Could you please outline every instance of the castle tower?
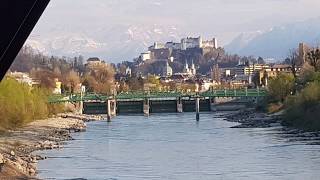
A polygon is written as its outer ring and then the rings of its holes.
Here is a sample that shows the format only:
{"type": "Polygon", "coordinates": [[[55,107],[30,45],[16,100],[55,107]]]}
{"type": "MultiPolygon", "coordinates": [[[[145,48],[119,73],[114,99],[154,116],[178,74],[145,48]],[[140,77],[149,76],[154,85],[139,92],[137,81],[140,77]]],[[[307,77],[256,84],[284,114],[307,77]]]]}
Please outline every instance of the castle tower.
{"type": "Polygon", "coordinates": [[[306,62],[307,56],[308,47],[307,46],[305,43],[300,43],[299,46],[299,60],[298,65],[302,65],[306,62]]]}

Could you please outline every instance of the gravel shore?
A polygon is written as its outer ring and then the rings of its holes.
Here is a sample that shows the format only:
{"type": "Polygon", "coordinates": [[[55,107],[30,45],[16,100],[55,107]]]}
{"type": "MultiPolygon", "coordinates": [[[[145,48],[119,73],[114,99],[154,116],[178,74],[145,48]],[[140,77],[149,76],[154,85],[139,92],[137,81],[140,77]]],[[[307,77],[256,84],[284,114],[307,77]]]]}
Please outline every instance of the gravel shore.
{"type": "Polygon", "coordinates": [[[282,112],[280,112],[273,114],[265,114],[267,113],[256,112],[255,109],[247,109],[235,112],[234,112],[226,116],[225,115],[222,117],[226,117],[226,120],[232,122],[237,122],[241,124],[231,127],[232,128],[263,128],[278,127],[280,128],[278,134],[289,141],[297,142],[297,141],[306,143],[308,145],[320,145],[320,130],[319,132],[311,131],[306,131],[302,129],[293,128],[293,127],[282,126],[282,112]]]}
{"type": "Polygon", "coordinates": [[[31,153],[35,151],[50,149],[62,148],[63,142],[70,140],[72,140],[71,133],[76,132],[82,132],[86,130],[86,126],[85,122],[92,121],[101,120],[102,116],[92,116],[69,114],[62,114],[56,117],[48,119],[35,121],[22,128],[12,131],[7,132],[4,134],[0,135],[0,180],[17,179],[36,179],[37,169],[37,162],[46,158],[31,153]]]}
{"type": "Polygon", "coordinates": [[[275,114],[268,114],[260,112],[258,112],[254,109],[247,109],[232,113],[226,116],[225,116],[227,121],[240,123],[241,124],[233,127],[231,128],[265,128],[269,127],[280,126],[281,124],[281,113],[275,114]]]}

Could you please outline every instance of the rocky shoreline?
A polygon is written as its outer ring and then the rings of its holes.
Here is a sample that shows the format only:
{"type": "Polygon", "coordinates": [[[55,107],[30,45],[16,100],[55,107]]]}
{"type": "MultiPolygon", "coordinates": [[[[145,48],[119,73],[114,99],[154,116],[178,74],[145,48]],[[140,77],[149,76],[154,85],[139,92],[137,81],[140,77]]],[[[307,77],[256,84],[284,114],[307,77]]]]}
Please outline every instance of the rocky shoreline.
{"type": "Polygon", "coordinates": [[[241,124],[231,127],[232,128],[264,128],[279,127],[280,129],[279,134],[284,138],[288,139],[288,141],[298,141],[303,142],[308,145],[320,145],[320,132],[314,132],[306,131],[302,129],[299,129],[291,127],[282,126],[282,112],[277,113],[273,114],[269,114],[261,112],[257,112],[256,110],[252,108],[253,109],[247,109],[231,113],[228,115],[223,115],[223,116],[227,121],[240,123],[241,124]]]}
{"type": "Polygon", "coordinates": [[[253,108],[249,108],[247,109],[246,109],[231,113],[228,115],[224,115],[227,121],[240,123],[241,124],[231,127],[232,128],[265,128],[279,126],[281,125],[281,113],[275,114],[267,114],[262,112],[258,112],[253,108]]]}
{"type": "Polygon", "coordinates": [[[33,122],[24,127],[17,130],[7,132],[4,134],[0,135],[0,180],[5,179],[36,179],[37,171],[37,162],[46,158],[31,154],[36,151],[43,150],[62,148],[64,142],[66,141],[73,140],[70,133],[78,132],[82,132],[86,130],[86,126],[85,122],[101,120],[104,119],[100,116],[93,116],[70,114],[62,114],[53,118],[33,122]]]}

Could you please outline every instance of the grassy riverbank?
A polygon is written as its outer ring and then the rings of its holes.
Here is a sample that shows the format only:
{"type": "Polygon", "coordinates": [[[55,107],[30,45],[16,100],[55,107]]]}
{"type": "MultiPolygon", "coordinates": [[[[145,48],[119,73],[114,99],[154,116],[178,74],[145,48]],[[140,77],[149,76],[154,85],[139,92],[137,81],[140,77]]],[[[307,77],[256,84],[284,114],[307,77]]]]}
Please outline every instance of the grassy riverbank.
{"type": "Polygon", "coordinates": [[[64,107],[61,105],[52,105],[47,102],[47,98],[49,94],[50,94],[48,90],[41,88],[32,88],[26,84],[22,84],[11,78],[7,78],[2,80],[0,84],[0,102],[1,106],[0,111],[0,131],[4,131],[10,129],[12,129],[23,126],[23,125],[38,119],[43,119],[49,117],[54,114],[64,111],[64,107]]]}
{"type": "Polygon", "coordinates": [[[284,125],[293,127],[309,131],[320,131],[320,72],[317,72],[312,69],[306,68],[302,70],[300,77],[295,78],[291,75],[282,75],[275,78],[270,81],[269,87],[269,95],[267,103],[267,111],[272,112],[283,110],[284,111],[283,118],[283,123],[284,125]]]}
{"type": "Polygon", "coordinates": [[[319,131],[320,129],[320,82],[312,82],[298,94],[295,96],[288,97],[285,103],[286,110],[284,116],[284,124],[291,126],[303,128],[307,130],[314,131],[319,131]]]}

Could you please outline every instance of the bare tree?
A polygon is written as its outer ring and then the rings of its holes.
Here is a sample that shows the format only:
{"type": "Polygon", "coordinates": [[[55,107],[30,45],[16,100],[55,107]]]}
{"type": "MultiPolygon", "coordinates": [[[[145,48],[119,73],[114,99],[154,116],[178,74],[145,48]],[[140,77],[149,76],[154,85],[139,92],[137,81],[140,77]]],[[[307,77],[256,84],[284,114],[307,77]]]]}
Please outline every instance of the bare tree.
{"type": "Polygon", "coordinates": [[[71,93],[73,93],[80,90],[81,89],[77,89],[77,85],[78,86],[80,82],[80,78],[76,72],[72,70],[71,70],[67,76],[66,78],[67,84],[69,88],[71,91],[71,93]]]}
{"type": "Polygon", "coordinates": [[[310,64],[310,65],[314,67],[315,71],[319,71],[320,69],[319,65],[320,61],[320,49],[318,48],[314,48],[314,49],[310,51],[307,55],[308,60],[310,64]]]}
{"type": "Polygon", "coordinates": [[[289,52],[289,54],[285,61],[285,63],[289,64],[292,67],[290,68],[293,75],[296,80],[297,78],[297,65],[299,60],[299,56],[297,50],[295,49],[291,49],[289,52]]]}

